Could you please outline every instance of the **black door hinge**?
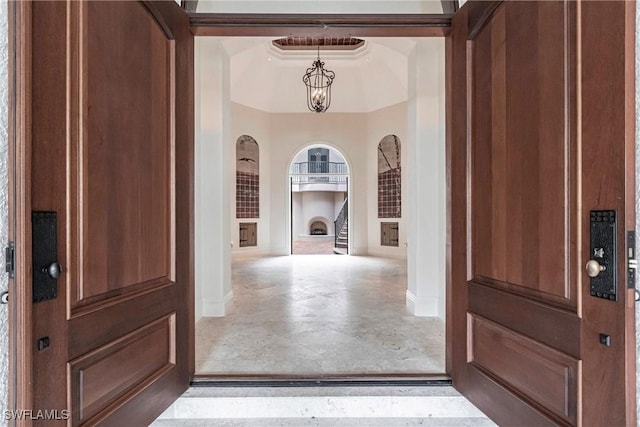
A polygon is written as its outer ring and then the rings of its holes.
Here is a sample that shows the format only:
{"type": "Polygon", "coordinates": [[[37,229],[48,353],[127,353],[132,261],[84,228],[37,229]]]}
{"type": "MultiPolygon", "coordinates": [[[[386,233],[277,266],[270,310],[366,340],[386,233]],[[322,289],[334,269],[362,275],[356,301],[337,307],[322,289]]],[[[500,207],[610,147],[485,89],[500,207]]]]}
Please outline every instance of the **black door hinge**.
{"type": "Polygon", "coordinates": [[[636,234],[635,230],[627,232],[627,289],[634,289],[636,286],[635,282],[636,282],[637,261],[636,256],[636,234]]]}
{"type": "Polygon", "coordinates": [[[627,288],[635,288],[635,280],[637,265],[635,241],[636,239],[635,230],[627,232],[627,250],[628,272],[627,288]]]}
{"type": "Polygon", "coordinates": [[[15,247],[14,242],[9,242],[5,250],[5,270],[9,275],[10,278],[14,278],[15,274],[15,247]]]}

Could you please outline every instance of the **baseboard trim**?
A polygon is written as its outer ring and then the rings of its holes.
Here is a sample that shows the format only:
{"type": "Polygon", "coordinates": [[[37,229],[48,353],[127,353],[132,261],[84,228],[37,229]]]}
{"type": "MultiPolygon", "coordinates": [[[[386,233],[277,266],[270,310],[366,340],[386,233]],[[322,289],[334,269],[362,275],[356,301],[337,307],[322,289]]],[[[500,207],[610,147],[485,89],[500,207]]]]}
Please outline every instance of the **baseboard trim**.
{"type": "Polygon", "coordinates": [[[231,252],[231,256],[235,258],[263,256],[267,256],[271,253],[268,249],[260,248],[234,248],[231,252]]]}
{"type": "Polygon", "coordinates": [[[231,306],[231,302],[233,298],[233,291],[231,290],[220,300],[211,300],[203,299],[202,304],[202,317],[223,317],[230,313],[231,306]]]}
{"type": "Polygon", "coordinates": [[[407,260],[407,255],[406,251],[398,250],[387,250],[379,248],[368,248],[368,255],[371,256],[383,258],[387,258],[403,260],[407,260]]]}
{"type": "Polygon", "coordinates": [[[415,316],[420,317],[440,317],[439,308],[440,302],[438,297],[418,297],[407,289],[406,296],[406,307],[409,312],[415,316]]]}

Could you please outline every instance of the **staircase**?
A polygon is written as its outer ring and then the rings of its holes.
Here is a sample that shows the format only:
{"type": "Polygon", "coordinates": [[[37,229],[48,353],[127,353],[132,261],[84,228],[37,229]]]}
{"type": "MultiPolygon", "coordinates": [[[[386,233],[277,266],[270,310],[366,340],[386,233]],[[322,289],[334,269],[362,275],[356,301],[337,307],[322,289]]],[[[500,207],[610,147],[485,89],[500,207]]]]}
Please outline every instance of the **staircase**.
{"type": "Polygon", "coordinates": [[[348,253],[348,219],[345,220],[336,238],[335,243],[335,248],[334,252],[339,253],[343,253],[341,252],[348,253]]]}
{"type": "Polygon", "coordinates": [[[450,386],[382,386],[342,387],[326,386],[322,387],[192,387],[151,424],[152,427],[183,426],[297,426],[332,426],[387,427],[416,425],[427,426],[496,426],[485,415],[450,386]]]}
{"type": "Polygon", "coordinates": [[[334,252],[337,254],[348,254],[348,202],[346,198],[345,198],[334,223],[335,243],[334,252]]]}

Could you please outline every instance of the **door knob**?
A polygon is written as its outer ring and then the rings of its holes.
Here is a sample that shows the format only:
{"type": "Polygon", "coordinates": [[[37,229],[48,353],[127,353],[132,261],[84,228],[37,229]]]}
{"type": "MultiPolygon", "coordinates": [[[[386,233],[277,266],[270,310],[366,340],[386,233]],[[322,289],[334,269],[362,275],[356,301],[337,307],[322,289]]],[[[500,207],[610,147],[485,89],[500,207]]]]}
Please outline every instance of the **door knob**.
{"type": "Polygon", "coordinates": [[[586,264],[586,270],[589,277],[593,278],[597,277],[600,273],[606,269],[606,267],[595,260],[589,260],[586,264]]]}
{"type": "Polygon", "coordinates": [[[56,262],[55,262],[46,267],[45,266],[42,270],[43,272],[48,274],[52,279],[56,279],[60,277],[61,271],[61,265],[56,262]]]}

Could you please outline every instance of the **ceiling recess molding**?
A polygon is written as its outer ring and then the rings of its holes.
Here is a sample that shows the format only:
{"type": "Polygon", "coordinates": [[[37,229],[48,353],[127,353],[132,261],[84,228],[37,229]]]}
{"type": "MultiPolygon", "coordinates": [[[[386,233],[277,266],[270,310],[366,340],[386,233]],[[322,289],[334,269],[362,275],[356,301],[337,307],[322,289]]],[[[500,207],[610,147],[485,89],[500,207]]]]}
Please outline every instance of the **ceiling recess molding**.
{"type": "Polygon", "coordinates": [[[272,42],[274,46],[282,50],[315,50],[320,47],[324,50],[355,50],[365,45],[364,40],[358,38],[350,37],[295,37],[291,36],[285,38],[277,39],[272,42]]]}

